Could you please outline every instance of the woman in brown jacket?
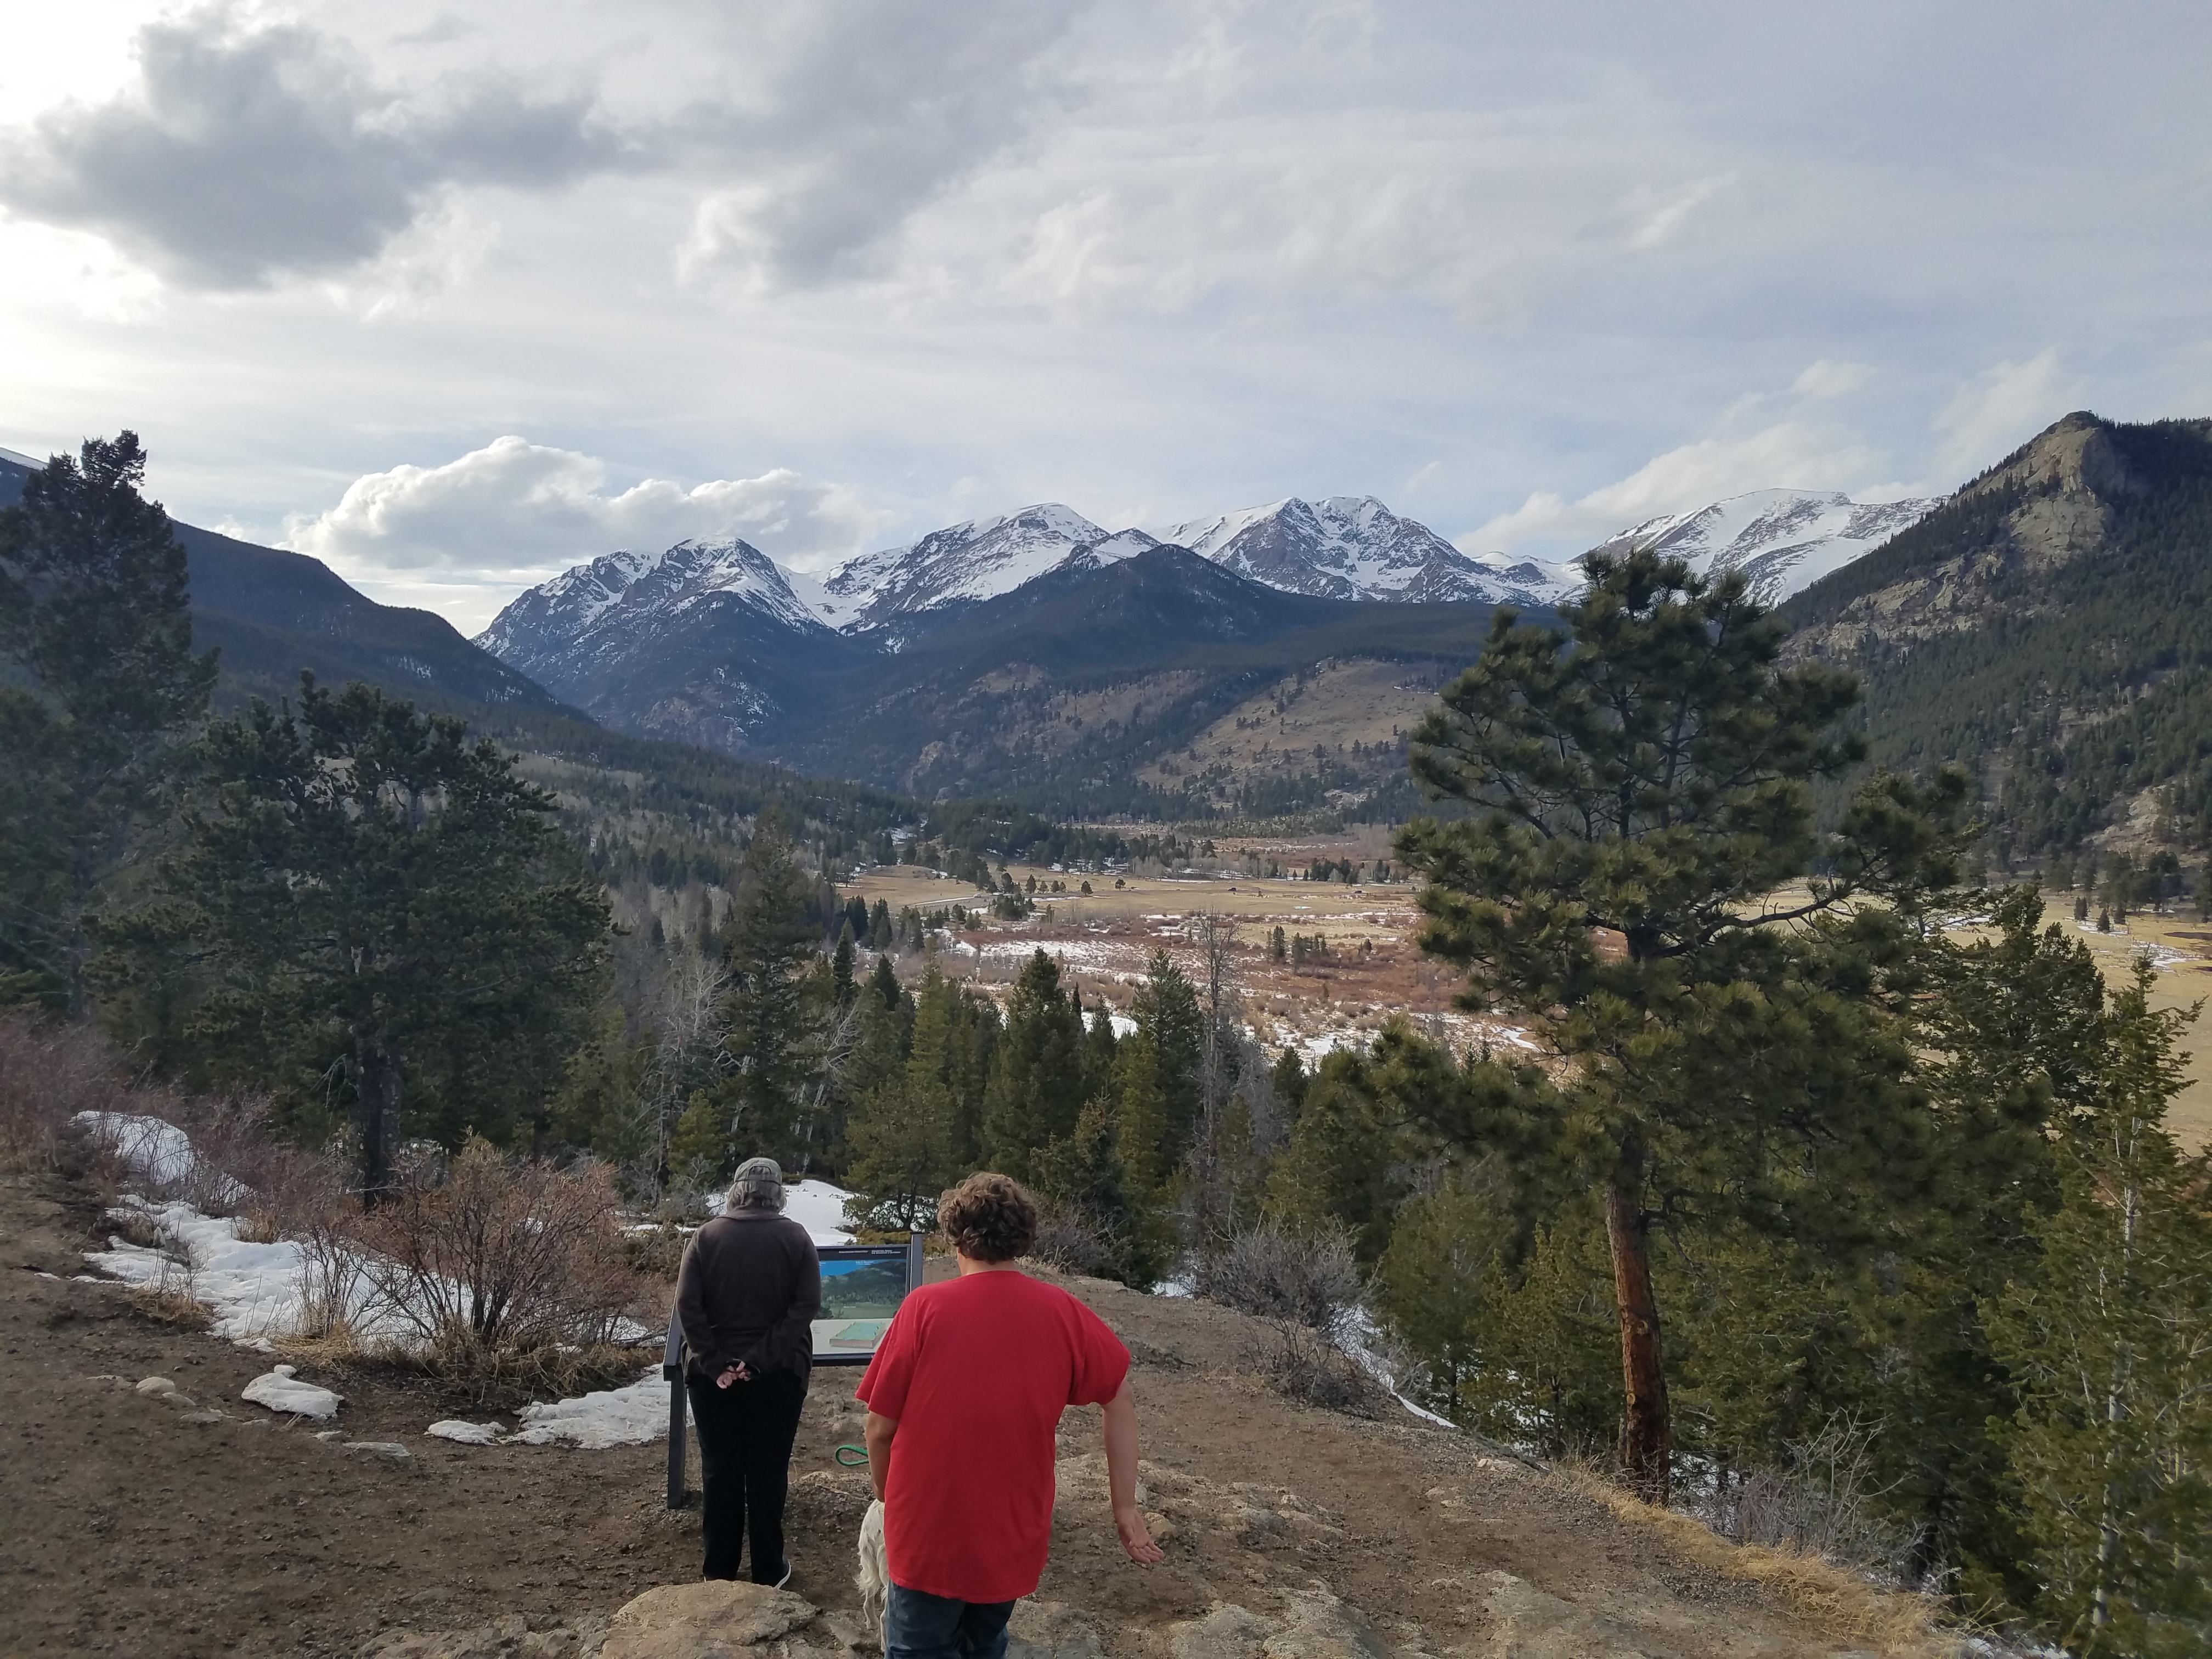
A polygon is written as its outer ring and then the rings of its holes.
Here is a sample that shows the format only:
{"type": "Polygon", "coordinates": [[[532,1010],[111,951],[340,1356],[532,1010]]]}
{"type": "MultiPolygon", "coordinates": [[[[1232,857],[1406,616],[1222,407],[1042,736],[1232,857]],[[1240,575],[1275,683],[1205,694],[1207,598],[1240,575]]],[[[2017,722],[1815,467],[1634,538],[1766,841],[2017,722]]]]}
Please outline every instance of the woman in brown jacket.
{"type": "Polygon", "coordinates": [[[789,1460],[811,1371],[812,1322],[820,1307],[820,1268],[817,1250],[805,1229],[781,1214],[786,1200],[780,1167],[771,1159],[756,1157],[738,1168],[722,1211],[693,1237],[679,1271],[676,1306],[686,1346],[686,1385],[700,1444],[703,1489],[704,1578],[736,1579],[743,1541],[750,1531],[752,1580],[780,1587],[791,1577],[781,1533],[789,1460]]]}

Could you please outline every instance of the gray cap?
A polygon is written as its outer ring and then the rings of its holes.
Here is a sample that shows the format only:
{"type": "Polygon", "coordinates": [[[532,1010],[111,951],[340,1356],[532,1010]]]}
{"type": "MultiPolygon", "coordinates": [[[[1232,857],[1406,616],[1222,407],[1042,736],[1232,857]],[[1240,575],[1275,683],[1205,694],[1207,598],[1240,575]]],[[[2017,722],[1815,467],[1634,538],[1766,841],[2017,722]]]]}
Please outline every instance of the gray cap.
{"type": "Polygon", "coordinates": [[[739,1165],[733,1176],[725,1200],[725,1211],[745,1207],[781,1210],[784,1201],[782,1171],[775,1160],[763,1157],[755,1157],[739,1165]]]}

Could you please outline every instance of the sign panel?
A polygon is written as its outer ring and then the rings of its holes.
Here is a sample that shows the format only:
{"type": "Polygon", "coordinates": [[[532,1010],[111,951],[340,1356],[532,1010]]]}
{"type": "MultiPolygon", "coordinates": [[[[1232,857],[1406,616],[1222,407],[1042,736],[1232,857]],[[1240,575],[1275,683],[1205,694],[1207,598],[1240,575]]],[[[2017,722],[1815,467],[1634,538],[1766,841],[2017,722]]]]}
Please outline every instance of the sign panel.
{"type": "Polygon", "coordinates": [[[873,1353],[902,1300],[920,1279],[920,1251],[911,1246],[823,1246],[821,1250],[821,1313],[812,1326],[813,1355],[816,1364],[865,1364],[873,1353]]]}

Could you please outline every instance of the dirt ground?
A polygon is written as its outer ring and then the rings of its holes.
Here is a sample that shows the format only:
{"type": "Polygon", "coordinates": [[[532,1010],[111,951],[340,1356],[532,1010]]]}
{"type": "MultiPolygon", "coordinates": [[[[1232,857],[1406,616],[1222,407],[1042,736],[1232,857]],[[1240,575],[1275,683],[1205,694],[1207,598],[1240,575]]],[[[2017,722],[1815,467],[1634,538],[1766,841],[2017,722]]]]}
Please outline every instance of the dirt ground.
{"type": "MultiPolygon", "coordinates": [[[[91,1202],[52,1177],[0,1182],[0,1653],[198,1655],[352,1654],[381,1631],[465,1628],[519,1613],[540,1628],[696,1575],[697,1511],[664,1509],[662,1444],[607,1449],[453,1446],[422,1432],[453,1404],[389,1375],[301,1370],[347,1396],[338,1425],[349,1439],[401,1442],[413,1455],[404,1465],[343,1450],[238,1399],[269,1358],[144,1312],[118,1287],[72,1279],[103,1230],[91,1202]],[[210,1423],[108,1381],[161,1375],[224,1417],[210,1423]]],[[[1875,1644],[1805,1612],[1777,1589],[1717,1569],[1575,1488],[1389,1407],[1372,1422],[1290,1404],[1264,1389],[1245,1358],[1261,1327],[1218,1309],[1079,1280],[1073,1286],[1131,1342],[1146,1462],[1145,1501],[1164,1520],[1168,1561],[1148,1571],[1127,1564],[1115,1546],[1100,1482],[1097,1413],[1072,1411],[1062,1431],[1062,1502],[1042,1596],[1095,1614],[1114,1659],[1163,1659],[1164,1626],[1228,1600],[1262,1615],[1321,1584],[1364,1611],[1399,1653],[1491,1652],[1485,1574],[1504,1572],[1564,1600],[1649,1656],[1824,1654],[1875,1644]]],[[[789,1528],[796,1590],[823,1608],[855,1606],[850,1565],[866,1479],[835,1467],[835,1445],[858,1437],[848,1371],[817,1371],[796,1452],[789,1528]]]]}

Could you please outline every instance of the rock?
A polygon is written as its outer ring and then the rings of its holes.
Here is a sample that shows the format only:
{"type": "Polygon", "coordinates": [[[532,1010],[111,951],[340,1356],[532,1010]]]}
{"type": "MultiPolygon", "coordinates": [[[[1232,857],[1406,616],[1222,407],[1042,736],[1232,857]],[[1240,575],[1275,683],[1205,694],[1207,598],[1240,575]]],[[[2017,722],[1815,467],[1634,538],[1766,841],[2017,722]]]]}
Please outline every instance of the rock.
{"type": "Polygon", "coordinates": [[[354,1441],[346,1443],[343,1449],[349,1452],[361,1454],[401,1463],[411,1462],[413,1455],[404,1444],[394,1442],[354,1441]]]}
{"type": "Polygon", "coordinates": [[[1485,1659],[1639,1659],[1641,1651],[1612,1620],[1598,1619],[1510,1574],[1495,1571],[1480,1575],[1475,1581],[1485,1612],[1492,1624],[1487,1645],[1479,1650],[1485,1659]]]}
{"type": "Polygon", "coordinates": [[[1167,1634],[1171,1659],[1261,1659],[1269,1627],[1249,1611],[1231,1603],[1217,1603],[1201,1620],[1170,1625],[1167,1634]]]}
{"type": "Polygon", "coordinates": [[[345,1437],[344,1431],[328,1430],[314,1432],[313,1437],[319,1442],[327,1444],[343,1443],[345,1437]]]}
{"type": "Polygon", "coordinates": [[[614,1614],[599,1659],[731,1659],[746,1649],[776,1641],[816,1619],[816,1608],[796,1595],[743,1582],[702,1581],[655,1588],[626,1604],[614,1614]]]}
{"type": "Polygon", "coordinates": [[[1026,1598],[1017,1602],[1009,1622],[1008,1659],[1106,1659],[1104,1644],[1090,1613],[1063,1604],[1026,1598]]]}
{"type": "Polygon", "coordinates": [[[176,1421],[183,1424],[209,1425],[227,1420],[227,1414],[218,1410],[204,1409],[180,1412],[176,1421]]]}
{"type": "Polygon", "coordinates": [[[168,1405],[181,1411],[187,1411],[196,1408],[198,1402],[191,1396],[173,1387],[170,1390],[155,1396],[168,1405]]]}
{"type": "Polygon", "coordinates": [[[1298,1596],[1286,1619],[1266,1637],[1262,1648],[1266,1659],[1388,1659],[1388,1650],[1368,1620],[1360,1611],[1323,1590],[1298,1596]]]}
{"type": "Polygon", "coordinates": [[[162,1395],[175,1392],[177,1387],[172,1380],[159,1376],[149,1376],[141,1380],[136,1386],[135,1391],[139,1395],[149,1396],[162,1395]]]}

